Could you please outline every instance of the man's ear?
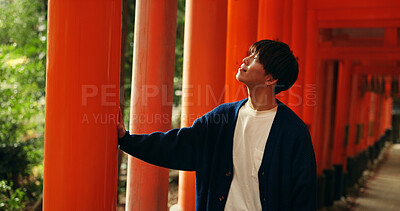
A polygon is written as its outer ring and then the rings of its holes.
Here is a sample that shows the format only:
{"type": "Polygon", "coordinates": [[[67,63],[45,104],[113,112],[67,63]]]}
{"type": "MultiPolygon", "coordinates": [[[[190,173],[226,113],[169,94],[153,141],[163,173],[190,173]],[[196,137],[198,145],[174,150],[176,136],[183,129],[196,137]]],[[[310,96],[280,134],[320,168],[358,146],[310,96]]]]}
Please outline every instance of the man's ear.
{"type": "Polygon", "coordinates": [[[271,74],[268,74],[266,78],[265,85],[271,86],[272,85],[276,85],[278,80],[279,79],[274,79],[271,74]]]}

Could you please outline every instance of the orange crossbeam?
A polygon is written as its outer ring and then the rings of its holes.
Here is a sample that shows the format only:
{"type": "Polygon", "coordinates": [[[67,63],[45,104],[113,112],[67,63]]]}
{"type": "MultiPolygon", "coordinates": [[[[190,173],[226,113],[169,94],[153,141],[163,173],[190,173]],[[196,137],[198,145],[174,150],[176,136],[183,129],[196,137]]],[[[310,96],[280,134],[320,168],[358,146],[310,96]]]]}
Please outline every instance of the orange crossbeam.
{"type": "Polygon", "coordinates": [[[375,66],[358,66],[353,69],[355,70],[351,71],[355,74],[371,74],[388,75],[400,75],[400,67],[393,67],[375,66]]]}
{"type": "Polygon", "coordinates": [[[366,59],[375,60],[400,60],[400,47],[319,47],[317,55],[321,59],[340,59],[363,60],[368,60],[366,59]]]}

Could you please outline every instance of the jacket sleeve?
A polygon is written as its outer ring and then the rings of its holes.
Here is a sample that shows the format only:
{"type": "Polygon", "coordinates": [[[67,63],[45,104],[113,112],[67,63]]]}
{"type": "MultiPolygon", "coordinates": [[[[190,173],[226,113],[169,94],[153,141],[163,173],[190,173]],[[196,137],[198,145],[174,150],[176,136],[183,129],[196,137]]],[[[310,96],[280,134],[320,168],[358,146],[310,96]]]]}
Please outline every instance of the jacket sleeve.
{"type": "Polygon", "coordinates": [[[128,130],[124,137],[118,139],[119,148],[129,154],[148,163],[162,167],[182,170],[195,171],[197,165],[198,157],[201,153],[199,152],[206,133],[207,127],[206,117],[204,115],[198,119],[197,118],[191,127],[177,129],[173,129],[165,133],[161,132],[156,132],[149,134],[140,134],[129,135],[128,130]]]}
{"type": "Polygon", "coordinates": [[[307,129],[307,131],[303,137],[299,137],[295,144],[294,149],[294,154],[292,162],[292,200],[292,210],[304,210],[311,211],[316,210],[317,204],[316,200],[317,194],[317,188],[316,165],[315,156],[310,135],[307,129]]]}

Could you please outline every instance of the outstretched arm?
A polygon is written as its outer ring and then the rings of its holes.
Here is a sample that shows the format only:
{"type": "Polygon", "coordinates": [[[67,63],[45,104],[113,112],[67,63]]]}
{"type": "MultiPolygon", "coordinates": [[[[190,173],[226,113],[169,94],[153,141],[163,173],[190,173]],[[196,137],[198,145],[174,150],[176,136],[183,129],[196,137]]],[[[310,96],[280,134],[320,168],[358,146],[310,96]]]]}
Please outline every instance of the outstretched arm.
{"type": "Polygon", "coordinates": [[[123,121],[123,116],[121,110],[121,108],[119,108],[119,113],[117,126],[118,134],[118,138],[121,138],[125,136],[126,131],[123,121]]]}
{"type": "Polygon", "coordinates": [[[173,129],[165,133],[161,132],[156,132],[149,134],[135,134],[131,135],[126,131],[122,121],[122,115],[120,114],[120,120],[117,127],[119,139],[118,140],[119,148],[129,154],[144,161],[158,166],[175,169],[192,171],[196,170],[197,162],[200,155],[201,146],[204,140],[204,135],[207,128],[206,116],[201,117],[195,121],[191,127],[178,129],[173,129]]]}

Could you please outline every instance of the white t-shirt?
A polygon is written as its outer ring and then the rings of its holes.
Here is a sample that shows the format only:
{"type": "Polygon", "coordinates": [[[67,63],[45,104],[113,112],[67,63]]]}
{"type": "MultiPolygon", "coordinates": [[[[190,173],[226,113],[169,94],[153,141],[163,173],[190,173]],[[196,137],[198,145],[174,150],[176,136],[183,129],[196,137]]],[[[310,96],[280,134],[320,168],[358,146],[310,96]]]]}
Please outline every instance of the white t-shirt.
{"type": "Polygon", "coordinates": [[[267,139],[277,110],[277,106],[269,110],[261,111],[257,111],[252,108],[248,100],[245,105],[240,108],[234,134],[233,143],[233,163],[234,169],[233,179],[230,188],[225,208],[225,211],[253,211],[262,210],[259,193],[258,171],[261,164],[267,139]]]}

